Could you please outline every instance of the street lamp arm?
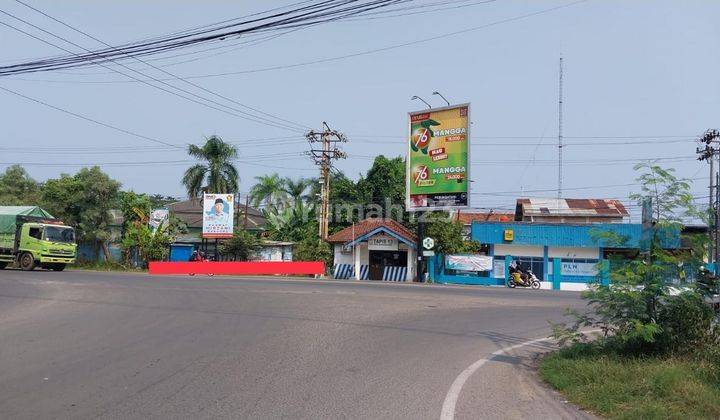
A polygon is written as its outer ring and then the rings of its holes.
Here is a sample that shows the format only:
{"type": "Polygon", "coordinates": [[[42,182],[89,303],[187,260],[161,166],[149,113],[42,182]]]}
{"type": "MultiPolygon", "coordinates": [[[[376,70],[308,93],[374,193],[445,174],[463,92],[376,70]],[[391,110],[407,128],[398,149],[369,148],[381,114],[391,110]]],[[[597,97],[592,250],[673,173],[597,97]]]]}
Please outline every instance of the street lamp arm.
{"type": "Polygon", "coordinates": [[[415,95],[411,97],[411,100],[419,100],[423,102],[428,108],[429,109],[433,108],[432,107],[429,103],[420,97],[416,95],[415,95]]]}

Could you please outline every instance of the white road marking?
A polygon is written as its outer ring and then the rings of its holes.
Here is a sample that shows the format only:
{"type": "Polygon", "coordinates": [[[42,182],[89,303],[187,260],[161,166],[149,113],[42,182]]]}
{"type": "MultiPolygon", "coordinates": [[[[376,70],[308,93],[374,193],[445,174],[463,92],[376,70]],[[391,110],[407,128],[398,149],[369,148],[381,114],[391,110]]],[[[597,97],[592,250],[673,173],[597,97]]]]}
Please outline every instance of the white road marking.
{"type": "Polygon", "coordinates": [[[528,341],[515,345],[500,349],[494,352],[488,357],[480,359],[469,366],[456,377],[447,394],[443,403],[440,420],[453,420],[455,416],[455,411],[458,398],[466,381],[481,367],[496,356],[503,354],[514,349],[541,342],[554,340],[551,338],[547,337],[528,341]]]}
{"type": "MultiPolygon", "coordinates": [[[[542,342],[555,340],[549,337],[532,340],[500,349],[492,353],[488,357],[480,359],[469,366],[457,376],[447,393],[441,410],[440,420],[454,420],[456,407],[457,402],[463,387],[467,380],[480,368],[486,363],[491,360],[496,356],[501,355],[515,349],[542,342]]],[[[592,330],[588,331],[584,331],[583,334],[589,334],[601,331],[599,330],[592,330]]]]}

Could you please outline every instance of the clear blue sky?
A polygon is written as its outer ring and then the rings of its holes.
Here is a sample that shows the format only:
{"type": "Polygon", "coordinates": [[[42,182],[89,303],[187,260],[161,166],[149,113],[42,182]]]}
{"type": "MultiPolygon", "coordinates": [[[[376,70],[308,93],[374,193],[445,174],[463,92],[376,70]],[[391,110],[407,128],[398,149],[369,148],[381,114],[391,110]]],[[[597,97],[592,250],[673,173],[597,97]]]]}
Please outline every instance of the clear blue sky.
{"type": "MultiPolygon", "coordinates": [[[[318,129],[323,121],[348,135],[350,142],[344,147],[351,157],[337,166],[352,177],[369,168],[373,154],[404,155],[407,112],[422,107],[408,98],[417,94],[439,106],[442,102],[430,93],[437,89],[454,102],[472,102],[474,207],[511,207],[516,196],[555,196],[554,192],[533,192],[557,187],[556,145],[558,56],[565,59],[565,134],[570,145],[564,150],[566,197],[604,197],[626,199],[633,185],[572,190],[579,187],[634,183],[633,163],[644,158],[677,158],[664,164],[675,167],[681,177],[698,178],[692,190],[699,196],[706,195],[708,167],[694,160],[695,144],[692,139],[708,128],[720,126],[720,1],[609,1],[591,0],[539,15],[490,26],[462,34],[367,55],[287,69],[192,79],[196,83],[255,108],[318,129]],[[615,138],[611,137],[681,136],[649,138],[615,138]]],[[[98,120],[179,145],[202,142],[203,136],[215,134],[238,144],[240,152],[241,191],[248,191],[257,175],[275,172],[292,177],[316,175],[317,171],[308,158],[300,155],[308,146],[300,134],[243,120],[194,104],[96,67],[68,71],[1,78],[0,85],[98,120]]],[[[2,113],[1,170],[11,163],[25,163],[32,176],[39,180],[77,171],[77,164],[117,163],[102,168],[128,188],[141,192],[184,195],[179,180],[189,163],[186,154],[91,124],[0,91],[2,113]],[[176,162],[132,167],[126,163],[146,161],[176,162]]],[[[339,56],[404,43],[492,23],[569,3],[558,1],[498,1],[451,10],[385,19],[364,19],[323,25],[215,56],[206,56],[224,49],[155,62],[158,66],[195,57],[203,59],[165,68],[183,77],[261,69],[339,56]]],[[[110,43],[120,43],[235,17],[290,3],[286,1],[241,2],[219,1],[68,1],[58,2],[26,0],[42,10],[110,43]]],[[[58,54],[58,50],[0,25],[3,63],[58,54]]],[[[0,8],[92,49],[101,46],[10,0],[0,8]]],[[[0,19],[50,40],[49,36],[0,15],[0,19]]],[[[147,70],[156,77],[167,77],[156,71],[147,70]]]]}

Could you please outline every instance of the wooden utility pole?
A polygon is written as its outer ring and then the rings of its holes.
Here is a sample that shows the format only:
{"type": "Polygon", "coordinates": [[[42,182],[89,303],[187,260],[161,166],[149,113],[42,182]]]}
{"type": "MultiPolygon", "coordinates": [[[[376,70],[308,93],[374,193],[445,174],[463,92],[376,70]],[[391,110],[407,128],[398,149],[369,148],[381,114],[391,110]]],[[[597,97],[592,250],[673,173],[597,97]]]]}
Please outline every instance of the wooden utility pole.
{"type": "Polygon", "coordinates": [[[337,143],[346,142],[347,140],[343,134],[331,129],[326,122],[323,122],[323,130],[319,132],[313,130],[305,135],[308,140],[311,148],[308,153],[320,168],[320,178],[319,182],[321,186],[320,201],[319,230],[319,238],[323,240],[327,239],[329,227],[330,199],[330,173],[332,166],[332,160],[335,160],[348,157],[345,153],[339,149],[337,143]],[[315,143],[322,143],[321,148],[315,148],[315,143]]]}
{"type": "Polygon", "coordinates": [[[244,216],[244,220],[243,225],[244,223],[244,228],[247,229],[248,215],[249,199],[249,195],[246,195],[245,203],[244,216]]]}

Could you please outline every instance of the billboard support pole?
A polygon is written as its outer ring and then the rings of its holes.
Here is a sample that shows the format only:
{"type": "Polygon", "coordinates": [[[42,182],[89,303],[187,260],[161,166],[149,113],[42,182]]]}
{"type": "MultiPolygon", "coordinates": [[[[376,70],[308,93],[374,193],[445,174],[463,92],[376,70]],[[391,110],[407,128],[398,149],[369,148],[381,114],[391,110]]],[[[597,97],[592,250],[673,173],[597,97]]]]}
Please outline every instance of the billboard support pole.
{"type": "Polygon", "coordinates": [[[418,282],[424,282],[425,277],[424,275],[425,267],[423,254],[422,243],[425,233],[425,218],[426,212],[419,212],[420,216],[418,220],[417,241],[417,246],[416,277],[418,282]]]}

